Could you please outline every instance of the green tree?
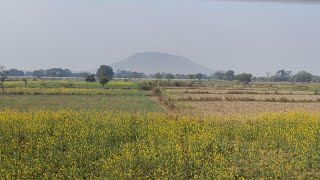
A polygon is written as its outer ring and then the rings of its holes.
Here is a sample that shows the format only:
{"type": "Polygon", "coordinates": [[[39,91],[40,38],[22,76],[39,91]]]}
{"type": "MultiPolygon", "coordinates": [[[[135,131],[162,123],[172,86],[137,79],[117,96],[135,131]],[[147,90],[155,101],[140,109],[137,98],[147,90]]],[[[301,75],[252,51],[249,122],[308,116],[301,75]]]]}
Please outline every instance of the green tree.
{"type": "Polygon", "coordinates": [[[171,80],[174,79],[174,75],[170,73],[166,74],[166,80],[167,78],[169,82],[171,80]]]}
{"type": "Polygon", "coordinates": [[[4,94],[5,89],[4,91],[4,82],[7,78],[8,73],[9,73],[5,67],[4,66],[0,66],[0,82],[1,80],[0,85],[1,87],[4,94]]]}
{"type": "Polygon", "coordinates": [[[40,78],[46,75],[46,71],[42,69],[38,70],[33,71],[32,75],[38,78],[40,78]]]}
{"type": "Polygon", "coordinates": [[[188,75],[189,79],[193,80],[195,77],[195,75],[194,74],[190,74],[188,75]]]}
{"type": "Polygon", "coordinates": [[[131,78],[138,79],[136,78],[141,78],[139,73],[137,72],[132,72],[131,74],[131,78]]]}
{"type": "Polygon", "coordinates": [[[201,73],[197,73],[195,76],[195,78],[199,80],[200,81],[203,77],[204,75],[201,73]]]}
{"type": "Polygon", "coordinates": [[[224,75],[224,79],[228,81],[233,81],[235,78],[235,72],[232,70],[228,70],[224,75]]]}
{"type": "Polygon", "coordinates": [[[50,68],[52,69],[47,69],[45,75],[49,77],[61,77],[59,78],[66,77],[72,77],[73,75],[73,74],[69,69],[55,68],[50,68]]]}
{"type": "Polygon", "coordinates": [[[212,78],[216,80],[223,80],[225,76],[225,72],[221,71],[218,71],[211,75],[212,78]]]}
{"type": "Polygon", "coordinates": [[[85,79],[86,82],[96,82],[95,75],[93,74],[89,75],[87,75],[85,79]]]}
{"type": "Polygon", "coordinates": [[[28,80],[27,78],[23,78],[22,80],[25,84],[25,86],[27,86],[28,80]]]}
{"type": "Polygon", "coordinates": [[[297,73],[294,77],[294,81],[297,82],[311,82],[312,80],[313,75],[310,73],[305,71],[301,71],[297,73]]]}
{"type": "Polygon", "coordinates": [[[252,81],[252,74],[246,73],[241,73],[243,74],[238,74],[236,77],[236,79],[240,82],[245,83],[243,84],[247,84],[252,81]]]}
{"type": "Polygon", "coordinates": [[[99,79],[99,83],[104,86],[102,87],[104,88],[107,83],[111,80],[113,79],[114,74],[113,70],[110,66],[102,65],[101,65],[99,69],[97,71],[97,76],[99,79]]]}
{"type": "Polygon", "coordinates": [[[283,70],[278,70],[274,76],[273,75],[272,79],[277,82],[281,82],[288,81],[290,79],[292,71],[288,71],[281,69],[283,70]]]}
{"type": "Polygon", "coordinates": [[[24,76],[24,72],[20,70],[14,69],[10,69],[8,72],[8,76],[24,76]]]}
{"type": "Polygon", "coordinates": [[[158,72],[158,73],[155,74],[155,78],[159,80],[163,78],[162,74],[158,72]]]}

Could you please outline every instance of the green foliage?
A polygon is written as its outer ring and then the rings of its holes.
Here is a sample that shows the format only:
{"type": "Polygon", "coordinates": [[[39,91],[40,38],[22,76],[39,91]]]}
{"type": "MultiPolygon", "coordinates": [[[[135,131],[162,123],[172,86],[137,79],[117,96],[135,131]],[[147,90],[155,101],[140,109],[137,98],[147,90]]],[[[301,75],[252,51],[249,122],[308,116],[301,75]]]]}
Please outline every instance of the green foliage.
{"type": "Polygon", "coordinates": [[[73,76],[72,72],[68,69],[56,68],[50,68],[52,69],[47,69],[45,73],[46,76],[49,77],[69,77],[73,76]]]}
{"type": "Polygon", "coordinates": [[[292,71],[280,70],[279,71],[278,70],[273,78],[272,76],[273,81],[280,82],[284,82],[289,80],[291,76],[292,71]]]}
{"type": "Polygon", "coordinates": [[[144,73],[140,72],[135,72],[123,70],[117,70],[115,74],[115,77],[118,78],[143,78],[147,77],[144,73]]]}
{"type": "Polygon", "coordinates": [[[155,89],[153,88],[157,85],[155,83],[151,82],[142,82],[141,84],[140,82],[139,89],[142,90],[149,91],[153,89],[155,89]]]}
{"type": "Polygon", "coordinates": [[[4,66],[0,66],[0,85],[3,92],[4,94],[5,90],[4,86],[4,82],[7,78],[7,74],[8,76],[9,70],[8,72],[4,66]]]}
{"type": "Polygon", "coordinates": [[[167,74],[166,75],[166,79],[170,80],[174,79],[174,75],[170,73],[169,73],[167,74]]]}
{"type": "Polygon", "coordinates": [[[224,79],[228,81],[233,81],[235,78],[235,72],[232,70],[228,70],[225,74],[225,75],[224,79]]]}
{"type": "Polygon", "coordinates": [[[103,85],[104,88],[106,83],[107,84],[110,80],[107,78],[104,77],[99,79],[99,83],[103,85]]]}
{"type": "Polygon", "coordinates": [[[23,78],[22,81],[23,81],[26,86],[28,82],[28,79],[27,78],[23,78]]]}
{"type": "Polygon", "coordinates": [[[195,78],[195,74],[190,74],[188,75],[189,79],[193,80],[195,78]]]}
{"type": "Polygon", "coordinates": [[[9,73],[8,69],[7,71],[6,68],[4,66],[0,66],[0,80],[3,84],[6,78],[7,80],[7,77],[9,73]]]}
{"type": "Polygon", "coordinates": [[[252,74],[244,73],[237,75],[236,78],[239,82],[241,82],[245,84],[247,84],[252,81],[252,74]]]}
{"type": "Polygon", "coordinates": [[[297,82],[311,82],[312,80],[313,75],[310,73],[305,71],[301,71],[297,73],[294,77],[294,81],[297,82]]]}
{"type": "Polygon", "coordinates": [[[113,70],[110,66],[102,65],[101,65],[99,69],[97,71],[97,76],[99,79],[99,83],[103,85],[103,87],[111,80],[113,79],[114,74],[113,70]]]}
{"type": "Polygon", "coordinates": [[[201,73],[197,73],[195,76],[195,78],[199,80],[199,81],[205,76],[201,73]]]}
{"type": "Polygon", "coordinates": [[[24,72],[20,70],[14,69],[10,69],[8,72],[8,76],[24,76],[24,72]]]}
{"type": "Polygon", "coordinates": [[[38,78],[40,78],[44,76],[45,76],[46,72],[45,70],[41,69],[39,70],[37,70],[33,71],[32,75],[38,78]]]}
{"type": "Polygon", "coordinates": [[[4,87],[3,82],[0,82],[0,86],[4,94],[5,90],[4,87]]]}
{"type": "Polygon", "coordinates": [[[225,72],[221,71],[218,71],[213,74],[211,76],[212,79],[221,80],[223,80],[225,76],[225,72]]]}
{"type": "Polygon", "coordinates": [[[163,77],[161,73],[156,73],[155,76],[156,79],[162,79],[163,77]]]}
{"type": "Polygon", "coordinates": [[[96,82],[95,75],[93,74],[91,75],[87,75],[85,79],[86,82],[96,82]]]}

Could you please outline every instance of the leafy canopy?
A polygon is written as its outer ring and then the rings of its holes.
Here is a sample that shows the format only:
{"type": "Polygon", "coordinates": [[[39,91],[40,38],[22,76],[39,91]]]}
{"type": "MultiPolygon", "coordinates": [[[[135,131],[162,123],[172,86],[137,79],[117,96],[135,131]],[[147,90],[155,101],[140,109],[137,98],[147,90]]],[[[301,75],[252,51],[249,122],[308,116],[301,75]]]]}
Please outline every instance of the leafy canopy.
{"type": "Polygon", "coordinates": [[[104,87],[109,81],[113,79],[114,74],[113,70],[110,66],[102,65],[101,65],[99,69],[97,71],[97,76],[99,79],[100,84],[104,85],[102,86],[104,87]]]}

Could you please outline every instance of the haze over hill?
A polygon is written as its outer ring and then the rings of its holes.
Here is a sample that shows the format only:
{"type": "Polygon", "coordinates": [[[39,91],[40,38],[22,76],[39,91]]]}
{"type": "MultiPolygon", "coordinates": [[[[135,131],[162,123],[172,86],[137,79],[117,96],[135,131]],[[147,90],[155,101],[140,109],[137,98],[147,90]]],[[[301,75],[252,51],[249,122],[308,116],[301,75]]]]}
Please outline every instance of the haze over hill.
{"type": "Polygon", "coordinates": [[[166,53],[154,52],[145,52],[143,53],[137,53],[117,63],[111,64],[111,67],[115,70],[121,69],[122,70],[135,71],[150,74],[159,72],[184,74],[195,73],[202,73],[209,74],[213,72],[213,71],[205,67],[195,63],[188,59],[187,58],[166,53]]]}
{"type": "MultiPolygon", "coordinates": [[[[214,70],[227,70],[232,69],[238,73],[249,72],[257,76],[265,76],[267,72],[274,73],[278,70],[284,69],[296,72],[306,70],[319,75],[320,20],[320,3],[278,3],[279,1],[286,2],[304,2],[308,0],[233,0],[227,1],[205,0],[182,0],[142,1],[123,0],[119,1],[111,0],[94,0],[90,1],[80,0],[48,0],[44,1],[34,0],[23,1],[19,0],[0,0],[0,65],[24,70],[45,69],[56,67],[67,68],[77,72],[88,71],[95,73],[98,67],[103,64],[111,64],[137,52],[166,52],[172,54],[182,55],[191,59],[192,61],[214,70]]],[[[320,2],[315,0],[311,2],[320,2]]]]}

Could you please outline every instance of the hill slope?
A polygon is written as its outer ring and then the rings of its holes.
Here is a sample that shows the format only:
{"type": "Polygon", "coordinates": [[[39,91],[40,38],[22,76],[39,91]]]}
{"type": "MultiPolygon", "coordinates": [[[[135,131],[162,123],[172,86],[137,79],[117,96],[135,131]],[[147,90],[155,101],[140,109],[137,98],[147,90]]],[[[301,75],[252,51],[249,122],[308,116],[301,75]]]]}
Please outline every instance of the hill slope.
{"type": "Polygon", "coordinates": [[[171,73],[185,74],[194,73],[203,73],[208,74],[213,71],[193,62],[185,57],[177,56],[165,53],[153,52],[146,52],[144,53],[138,53],[131,56],[117,63],[111,64],[111,67],[115,70],[119,70],[117,69],[132,71],[143,72],[149,74],[160,72],[171,73]]]}

